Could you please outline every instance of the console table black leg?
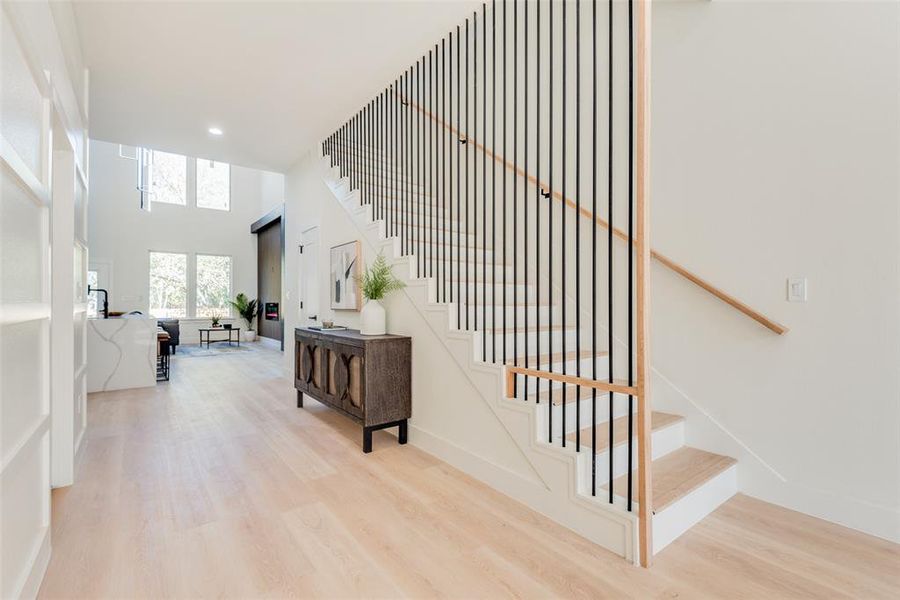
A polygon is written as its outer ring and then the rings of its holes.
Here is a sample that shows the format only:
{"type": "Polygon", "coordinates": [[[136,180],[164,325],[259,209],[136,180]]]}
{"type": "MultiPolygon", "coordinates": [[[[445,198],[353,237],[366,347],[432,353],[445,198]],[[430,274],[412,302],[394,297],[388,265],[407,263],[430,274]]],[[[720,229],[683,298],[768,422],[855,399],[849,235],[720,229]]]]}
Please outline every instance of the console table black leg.
{"type": "Polygon", "coordinates": [[[297,407],[302,409],[303,405],[303,394],[301,391],[297,391],[297,407]]]}
{"type": "Polygon", "coordinates": [[[368,453],[372,452],[372,434],[373,428],[363,426],[363,452],[368,453]]]}
{"type": "Polygon", "coordinates": [[[399,444],[407,444],[408,431],[407,420],[405,419],[399,422],[398,440],[399,444]]]}

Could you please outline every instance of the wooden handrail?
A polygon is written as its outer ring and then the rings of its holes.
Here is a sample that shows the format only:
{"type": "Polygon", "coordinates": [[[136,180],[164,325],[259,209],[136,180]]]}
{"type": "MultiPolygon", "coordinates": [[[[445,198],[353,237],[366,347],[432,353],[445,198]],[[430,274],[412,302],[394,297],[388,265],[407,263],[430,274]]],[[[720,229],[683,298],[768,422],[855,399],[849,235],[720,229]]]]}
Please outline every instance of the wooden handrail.
{"type": "Polygon", "coordinates": [[[507,397],[515,397],[515,375],[522,375],[590,388],[600,391],[617,393],[627,395],[637,395],[639,388],[623,383],[613,383],[538,369],[506,364],[506,377],[507,397]]]}
{"type": "MultiPolygon", "coordinates": [[[[742,313],[778,335],[783,335],[789,331],[788,327],[773,320],[689,270],[679,263],[651,248],[650,256],[658,262],[742,313]]],[[[548,186],[501,156],[489,150],[482,144],[459,131],[454,127],[401,94],[395,93],[401,100],[440,125],[460,140],[472,145],[492,159],[528,182],[546,190],[548,186]]],[[[609,223],[601,217],[595,216],[584,207],[580,207],[570,198],[566,198],[558,191],[552,191],[551,196],[573,210],[578,210],[581,216],[593,220],[604,229],[609,229],[609,223]]],[[[628,234],[615,226],[611,229],[616,238],[627,243],[628,234]]]]}

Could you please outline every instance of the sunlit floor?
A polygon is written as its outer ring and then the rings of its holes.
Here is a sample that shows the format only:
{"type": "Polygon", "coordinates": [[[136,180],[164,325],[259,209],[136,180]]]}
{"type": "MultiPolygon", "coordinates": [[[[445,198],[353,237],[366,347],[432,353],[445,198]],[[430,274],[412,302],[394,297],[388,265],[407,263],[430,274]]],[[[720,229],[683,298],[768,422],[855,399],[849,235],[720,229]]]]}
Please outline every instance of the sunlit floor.
{"type": "Polygon", "coordinates": [[[94,394],[88,401],[89,427],[79,459],[75,486],[53,491],[52,559],[40,593],[43,598],[146,597],[494,598],[607,597],[900,598],[900,547],[743,496],[737,496],[657,556],[652,570],[639,569],[414,447],[398,445],[386,432],[375,433],[375,452],[362,455],[359,426],[311,400],[298,410],[291,381],[283,376],[281,353],[257,347],[254,351],[174,358],[171,382],[150,389],[94,394]]]}

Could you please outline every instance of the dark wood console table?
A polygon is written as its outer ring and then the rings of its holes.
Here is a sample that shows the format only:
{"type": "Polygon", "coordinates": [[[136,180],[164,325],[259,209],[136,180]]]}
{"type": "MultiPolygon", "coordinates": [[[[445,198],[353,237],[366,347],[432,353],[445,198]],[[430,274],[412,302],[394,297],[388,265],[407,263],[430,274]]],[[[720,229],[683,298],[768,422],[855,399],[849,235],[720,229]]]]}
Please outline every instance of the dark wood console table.
{"type": "Polygon", "coordinates": [[[303,394],[307,394],[319,401],[345,414],[363,426],[363,452],[372,452],[372,431],[395,426],[399,428],[399,444],[405,444],[407,440],[407,420],[411,415],[411,337],[388,335],[370,336],[362,335],[356,330],[326,331],[298,328],[295,331],[295,384],[298,408],[303,406],[303,394]]]}

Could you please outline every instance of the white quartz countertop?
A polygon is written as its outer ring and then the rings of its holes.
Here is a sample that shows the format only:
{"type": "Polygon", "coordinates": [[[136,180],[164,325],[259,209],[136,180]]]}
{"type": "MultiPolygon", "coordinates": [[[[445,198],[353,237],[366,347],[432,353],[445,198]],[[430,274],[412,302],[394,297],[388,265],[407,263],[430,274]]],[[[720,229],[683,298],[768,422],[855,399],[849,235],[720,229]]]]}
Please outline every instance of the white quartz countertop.
{"type": "Polygon", "coordinates": [[[87,392],[92,392],[154,386],[156,382],[157,326],[156,318],[140,315],[135,316],[88,319],[87,392]]]}

